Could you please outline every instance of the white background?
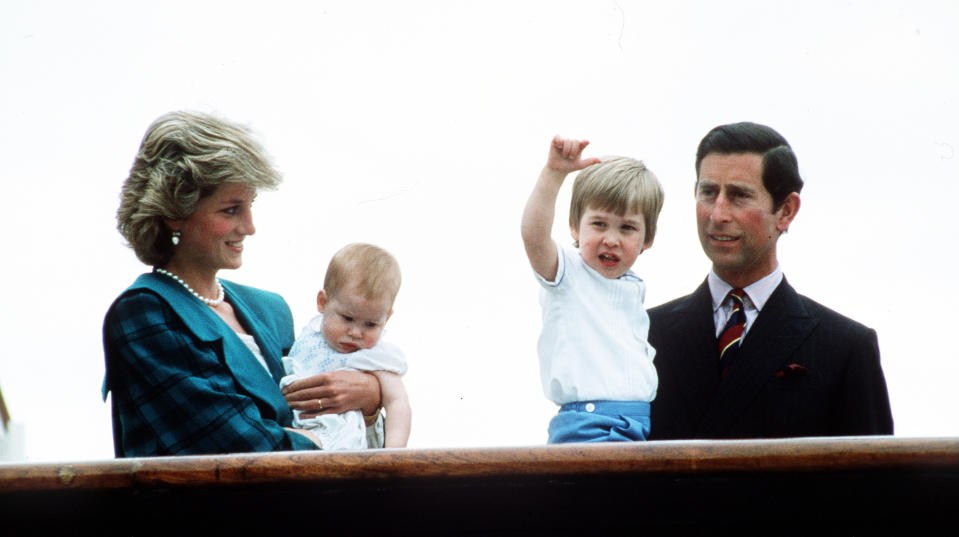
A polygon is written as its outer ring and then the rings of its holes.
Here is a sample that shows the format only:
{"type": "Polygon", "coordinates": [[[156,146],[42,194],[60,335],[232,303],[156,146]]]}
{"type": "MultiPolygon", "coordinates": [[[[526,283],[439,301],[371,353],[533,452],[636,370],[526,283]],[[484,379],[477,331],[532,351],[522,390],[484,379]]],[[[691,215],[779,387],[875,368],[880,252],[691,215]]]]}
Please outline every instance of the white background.
{"type": "MultiPolygon", "coordinates": [[[[954,260],[959,161],[958,4],[952,1],[484,2],[95,2],[5,0],[0,8],[0,180],[4,189],[0,233],[0,385],[11,413],[26,429],[26,457],[34,461],[112,458],[109,408],[98,397],[102,375],[101,322],[111,302],[144,268],[114,230],[119,191],[148,123],[168,110],[189,109],[220,114],[253,127],[286,177],[279,191],[260,195],[254,212],[258,233],[247,240],[244,267],[223,277],[279,292],[289,301],[298,326],[309,320],[329,256],[348,241],[371,241],[394,252],[405,277],[389,330],[411,359],[407,382],[415,412],[410,447],[541,445],[553,407],[540,392],[535,344],[539,329],[537,287],[523,253],[518,228],[522,207],[544,161],[549,139],[555,133],[592,139],[591,155],[624,154],[642,159],[659,175],[667,194],[655,246],[633,267],[648,283],[648,307],[694,290],[710,267],[695,237],[693,153],[701,137],[716,124],[746,120],[772,125],[794,145],[806,183],[800,215],[780,242],[780,263],[797,290],[878,330],[898,436],[959,436],[958,354],[954,340],[957,293],[954,260]]],[[[567,243],[568,186],[563,188],[554,236],[567,243]]]]}

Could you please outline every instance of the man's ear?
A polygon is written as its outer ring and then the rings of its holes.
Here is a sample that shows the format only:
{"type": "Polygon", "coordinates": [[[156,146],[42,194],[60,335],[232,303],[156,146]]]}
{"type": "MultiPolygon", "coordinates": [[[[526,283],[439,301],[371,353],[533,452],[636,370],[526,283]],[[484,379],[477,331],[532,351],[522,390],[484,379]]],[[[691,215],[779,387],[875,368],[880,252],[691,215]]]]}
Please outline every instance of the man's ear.
{"type": "Polygon", "coordinates": [[[781,233],[788,231],[789,226],[799,211],[801,203],[800,197],[798,193],[792,192],[786,198],[777,212],[777,230],[781,233]]]}
{"type": "Polygon", "coordinates": [[[325,290],[321,289],[317,295],[317,308],[319,313],[324,313],[325,308],[327,303],[327,295],[325,290]]]}

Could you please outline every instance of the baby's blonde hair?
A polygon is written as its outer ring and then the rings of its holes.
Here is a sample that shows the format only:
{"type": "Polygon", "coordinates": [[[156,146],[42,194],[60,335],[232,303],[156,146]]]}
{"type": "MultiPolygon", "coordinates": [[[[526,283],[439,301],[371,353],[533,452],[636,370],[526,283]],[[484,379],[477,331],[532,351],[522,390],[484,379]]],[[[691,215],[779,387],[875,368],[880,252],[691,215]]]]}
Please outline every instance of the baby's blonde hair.
{"type": "Polygon", "coordinates": [[[398,262],[392,255],[383,249],[374,245],[362,243],[352,243],[339,250],[331,259],[324,280],[324,289],[328,296],[332,296],[351,287],[361,293],[368,299],[384,297],[389,299],[392,306],[401,284],[401,275],[398,262]]]}
{"type": "Polygon", "coordinates": [[[569,221],[571,229],[577,229],[586,210],[591,207],[623,215],[628,211],[642,214],[645,221],[645,243],[650,244],[655,236],[657,222],[664,200],[664,192],[655,174],[641,161],[626,157],[606,157],[602,162],[583,169],[577,176],[574,182],[569,217],[569,221]]]}

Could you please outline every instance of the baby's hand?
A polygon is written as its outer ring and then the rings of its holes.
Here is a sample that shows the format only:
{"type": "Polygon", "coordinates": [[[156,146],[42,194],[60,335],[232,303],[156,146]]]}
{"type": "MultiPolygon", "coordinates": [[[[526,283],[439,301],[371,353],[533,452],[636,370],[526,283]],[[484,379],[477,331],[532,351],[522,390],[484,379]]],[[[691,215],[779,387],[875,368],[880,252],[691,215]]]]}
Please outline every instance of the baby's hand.
{"type": "Polygon", "coordinates": [[[580,170],[588,166],[602,162],[596,157],[585,159],[581,158],[582,152],[590,142],[585,140],[566,139],[556,135],[551,142],[546,167],[551,170],[568,174],[569,173],[580,170]]]}

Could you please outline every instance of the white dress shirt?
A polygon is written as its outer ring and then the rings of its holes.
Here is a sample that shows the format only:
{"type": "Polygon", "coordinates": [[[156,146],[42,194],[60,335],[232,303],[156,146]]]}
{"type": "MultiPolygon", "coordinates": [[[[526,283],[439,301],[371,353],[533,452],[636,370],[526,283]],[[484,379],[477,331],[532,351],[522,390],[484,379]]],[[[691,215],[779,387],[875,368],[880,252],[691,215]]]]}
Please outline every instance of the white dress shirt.
{"type": "MultiPolygon", "coordinates": [[[[778,264],[776,269],[768,275],[744,288],[745,294],[743,302],[746,316],[746,326],[743,334],[744,338],[767,301],[783,279],[783,274],[778,264]]],[[[718,277],[715,272],[710,271],[707,280],[712,298],[716,334],[718,338],[732,313],[732,301],[725,299],[733,287],[718,277]]]]}

